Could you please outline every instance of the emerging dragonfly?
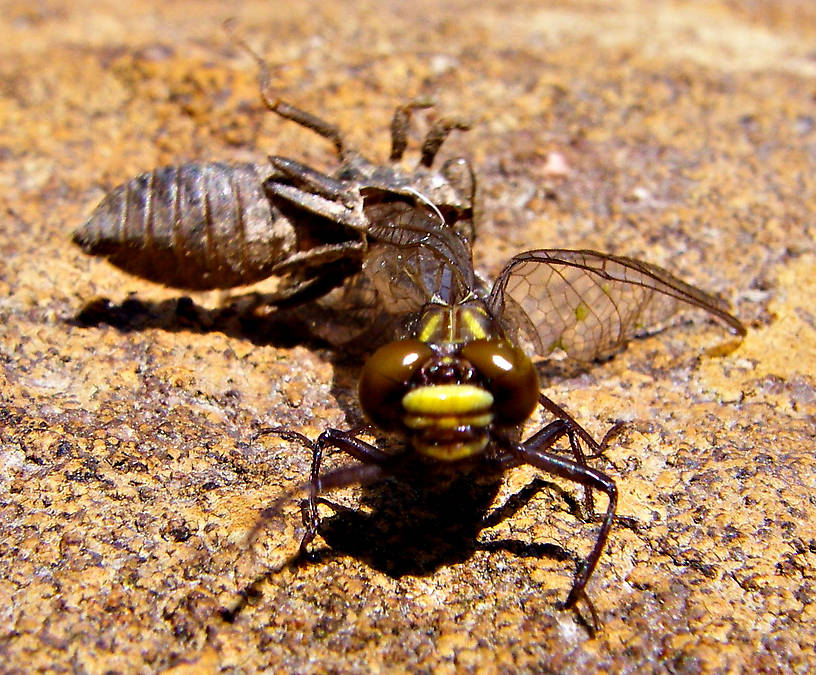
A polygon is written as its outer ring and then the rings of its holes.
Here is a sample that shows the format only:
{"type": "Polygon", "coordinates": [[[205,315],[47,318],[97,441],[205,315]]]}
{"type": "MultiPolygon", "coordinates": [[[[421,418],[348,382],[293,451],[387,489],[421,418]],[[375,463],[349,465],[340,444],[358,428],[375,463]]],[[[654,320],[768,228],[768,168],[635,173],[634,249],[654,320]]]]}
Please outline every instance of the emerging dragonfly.
{"type": "MultiPolygon", "coordinates": [[[[489,290],[474,272],[470,244],[432,210],[405,203],[388,203],[370,211],[369,251],[361,273],[341,287],[325,306],[340,302],[345,312],[359,311],[373,322],[389,326],[396,339],[377,349],[364,365],[359,383],[359,404],[369,422],[349,431],[326,429],[316,441],[281,427],[263,430],[310,447],[313,454],[307,504],[302,554],[319,531],[318,500],[326,491],[354,484],[366,484],[419,471],[430,477],[468,470],[497,474],[524,463],[584,486],[588,508],[593,488],[607,494],[608,502],[593,549],[579,568],[564,606],[570,608],[584,597],[597,624],[597,616],[584,591],[603,550],[616,512],[617,488],[611,477],[587,465],[586,459],[600,455],[619,426],[615,426],[598,443],[568,413],[541,393],[538,375],[528,353],[545,356],[558,348],[571,358],[585,363],[618,350],[636,333],[668,318],[685,303],[705,309],[735,334],[744,335],[746,331],[722,301],[679,280],[661,268],[632,259],[584,250],[541,249],[513,256],[489,290]],[[403,453],[386,452],[359,437],[376,429],[400,435],[406,442],[403,453]],[[321,475],[323,451],[335,447],[361,463],[321,475]],[[522,441],[522,426],[539,404],[556,419],[522,441]],[[573,455],[572,459],[555,453],[554,444],[566,437],[573,455]]],[[[280,500],[263,515],[250,536],[251,541],[280,507],[280,500]]]]}
{"type": "MultiPolygon", "coordinates": [[[[265,63],[257,56],[262,94],[270,109],[334,142],[342,164],[331,176],[287,158],[271,157],[268,165],[193,164],[145,173],[111,191],[73,238],[88,253],[109,257],[112,263],[138,276],[187,289],[229,288],[277,275],[282,280],[269,302],[294,306],[295,315],[308,320],[315,334],[337,345],[370,344],[389,335],[392,340],[375,351],[363,368],[359,388],[359,403],[369,422],[348,432],[329,428],[315,441],[282,427],[264,430],[311,447],[313,457],[301,551],[305,551],[318,532],[318,496],[331,489],[423,472],[431,479],[472,470],[499,475],[513,466],[528,464],[586,487],[586,508],[593,517],[592,489],[603,491],[609,499],[595,544],[578,571],[564,606],[573,607],[582,597],[596,616],[584,590],[602,553],[615,513],[618,492],[612,478],[587,465],[587,459],[602,454],[617,425],[598,443],[567,412],[540,393],[538,375],[529,355],[547,356],[557,349],[583,363],[616,352],[635,334],[669,318],[683,303],[700,307],[718,318],[736,335],[746,331],[720,300],[645,262],[589,251],[550,249],[528,251],[512,258],[489,289],[474,272],[471,255],[475,177],[465,159],[448,160],[437,172],[431,166],[448,132],[468,126],[454,119],[438,119],[424,139],[420,165],[406,173],[394,164],[378,166],[347,147],[336,127],[273,96],[265,63]],[[375,428],[402,436],[407,442],[403,453],[386,452],[359,437],[375,428]],[[333,447],[353,456],[360,464],[321,475],[323,450],[333,447]],[[539,404],[556,419],[522,441],[522,427],[539,404]],[[554,453],[556,442],[567,437],[573,459],[554,453]]],[[[393,120],[391,161],[397,162],[405,151],[407,126],[413,110],[427,105],[418,101],[398,108],[393,120]]],[[[249,539],[253,539],[278,508],[280,500],[260,518],[249,539]]]]}

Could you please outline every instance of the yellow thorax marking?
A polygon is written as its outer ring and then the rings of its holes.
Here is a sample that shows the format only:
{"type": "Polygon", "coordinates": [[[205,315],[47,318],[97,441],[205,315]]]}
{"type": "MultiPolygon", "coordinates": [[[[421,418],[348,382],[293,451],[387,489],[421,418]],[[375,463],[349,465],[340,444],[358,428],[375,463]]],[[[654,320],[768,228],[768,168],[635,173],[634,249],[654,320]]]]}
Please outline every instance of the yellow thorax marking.
{"type": "Polygon", "coordinates": [[[426,314],[427,319],[421,327],[418,337],[419,340],[426,343],[430,342],[437,330],[442,319],[441,313],[437,311],[428,314],[426,314]]]}
{"type": "MultiPolygon", "coordinates": [[[[462,318],[465,325],[470,334],[470,339],[485,339],[487,336],[483,326],[474,314],[474,310],[470,309],[465,309],[462,314],[462,318]]],[[[480,307],[479,312],[484,318],[485,312],[480,307]]]]}
{"type": "Polygon", "coordinates": [[[423,315],[417,337],[421,341],[428,343],[433,342],[443,343],[462,342],[487,338],[486,321],[489,317],[484,309],[479,306],[464,306],[460,304],[455,306],[436,305],[426,311],[423,315]]]}

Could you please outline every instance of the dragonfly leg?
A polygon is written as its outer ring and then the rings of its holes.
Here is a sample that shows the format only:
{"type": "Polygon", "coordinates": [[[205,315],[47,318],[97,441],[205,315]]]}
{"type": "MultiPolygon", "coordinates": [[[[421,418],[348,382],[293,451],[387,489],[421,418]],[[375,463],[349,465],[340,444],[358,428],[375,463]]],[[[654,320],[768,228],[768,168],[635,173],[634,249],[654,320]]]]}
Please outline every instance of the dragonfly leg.
{"type": "Polygon", "coordinates": [[[580,484],[588,488],[600,490],[608,496],[608,504],[594,546],[589,554],[579,567],[571,590],[564,604],[565,608],[574,607],[580,598],[584,598],[597,624],[597,616],[594,608],[585,593],[585,588],[597,564],[606,543],[615,514],[617,503],[617,488],[615,482],[604,473],[547,451],[531,447],[526,443],[508,445],[508,450],[519,462],[529,464],[549,473],[580,484]]]}
{"type": "Polygon", "coordinates": [[[278,514],[283,505],[292,498],[305,490],[308,496],[302,507],[303,521],[306,531],[300,545],[300,555],[305,555],[307,546],[317,534],[319,522],[317,510],[317,500],[320,493],[356,484],[371,484],[388,474],[384,466],[392,457],[373,446],[355,437],[370,428],[366,423],[348,431],[329,429],[325,431],[314,441],[302,434],[283,427],[263,428],[255,434],[254,439],[267,435],[273,435],[294,443],[298,443],[312,450],[312,465],[308,481],[278,498],[272,505],[264,510],[247,536],[247,542],[252,544],[267,522],[278,514]],[[320,471],[324,448],[333,447],[341,450],[363,463],[338,469],[321,476],[320,471]]]}
{"type": "MultiPolygon", "coordinates": [[[[551,449],[557,441],[566,436],[569,440],[575,463],[584,467],[588,466],[586,457],[578,440],[578,434],[572,423],[568,420],[562,419],[557,419],[543,427],[524,441],[524,446],[533,451],[546,451],[551,449]]],[[[584,510],[586,519],[592,519],[594,515],[594,500],[591,486],[584,485],[584,510]]]]}
{"type": "Polygon", "coordinates": [[[394,458],[393,456],[383,452],[371,444],[356,437],[369,429],[370,425],[364,424],[347,431],[330,428],[321,433],[317,440],[308,444],[312,450],[312,463],[309,482],[309,495],[303,511],[303,521],[305,532],[300,545],[300,555],[306,555],[308,546],[316,536],[319,526],[319,516],[317,508],[319,494],[327,490],[361,483],[365,484],[373,482],[385,475],[384,465],[394,458]],[[363,464],[350,467],[345,467],[321,476],[321,467],[324,448],[335,448],[350,455],[363,464]]]}
{"type": "Polygon", "coordinates": [[[539,395],[539,403],[549,412],[556,417],[566,422],[572,431],[576,435],[587,444],[592,451],[589,455],[585,455],[585,459],[594,459],[602,456],[605,452],[609,444],[622,430],[625,425],[623,422],[618,421],[607,431],[600,443],[598,443],[567,411],[550,399],[542,394],[539,395]]]}

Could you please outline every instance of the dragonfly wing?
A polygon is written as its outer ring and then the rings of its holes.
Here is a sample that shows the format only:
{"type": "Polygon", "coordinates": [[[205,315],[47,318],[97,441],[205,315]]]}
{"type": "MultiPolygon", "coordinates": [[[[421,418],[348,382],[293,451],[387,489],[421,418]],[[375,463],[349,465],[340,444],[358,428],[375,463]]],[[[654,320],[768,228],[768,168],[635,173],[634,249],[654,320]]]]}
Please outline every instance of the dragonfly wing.
{"type": "Polygon", "coordinates": [[[375,345],[383,341],[408,333],[417,314],[434,297],[452,303],[468,294],[476,283],[472,266],[470,243],[457,232],[456,225],[447,223],[437,211],[399,201],[366,206],[366,215],[370,222],[365,234],[366,244],[362,269],[358,274],[348,275],[343,283],[298,312],[298,317],[307,322],[311,334],[343,348],[375,345]]]}
{"type": "Polygon", "coordinates": [[[394,339],[403,332],[402,323],[408,318],[390,312],[384,307],[379,294],[369,278],[361,272],[346,279],[343,285],[310,302],[279,311],[279,315],[291,317],[297,326],[303,326],[310,337],[322,339],[337,349],[342,349],[348,353],[357,354],[377,347],[383,343],[394,339]]]}
{"type": "Polygon", "coordinates": [[[434,297],[452,304],[466,296],[474,288],[476,281],[473,271],[470,244],[436,213],[427,209],[396,202],[368,208],[372,221],[367,233],[371,248],[364,262],[363,270],[379,292],[384,308],[395,314],[417,311],[434,297]]]}
{"type": "Polygon", "coordinates": [[[633,259],[584,250],[544,249],[522,253],[511,259],[494,284],[488,304],[509,335],[532,346],[536,354],[545,355],[560,348],[572,359],[585,362],[610,355],[622,347],[632,337],[657,326],[686,304],[702,308],[724,323],[731,332],[744,336],[745,328],[730,312],[723,301],[680,280],[660,267],[633,259]]]}

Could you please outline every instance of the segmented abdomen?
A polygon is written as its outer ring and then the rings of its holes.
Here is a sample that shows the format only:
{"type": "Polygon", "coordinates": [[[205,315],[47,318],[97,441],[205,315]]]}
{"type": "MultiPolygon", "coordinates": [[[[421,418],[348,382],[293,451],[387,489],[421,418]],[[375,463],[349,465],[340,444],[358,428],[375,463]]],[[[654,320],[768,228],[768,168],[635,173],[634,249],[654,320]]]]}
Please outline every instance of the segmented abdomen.
{"type": "Polygon", "coordinates": [[[73,239],[86,253],[106,257],[119,268],[146,279],[175,287],[199,290],[230,287],[252,283],[268,277],[271,269],[297,248],[293,225],[269,202],[262,185],[271,172],[269,168],[251,164],[232,165],[221,163],[204,163],[161,168],[140,175],[117,187],[104,198],[84,224],[74,234],[73,239]]]}

